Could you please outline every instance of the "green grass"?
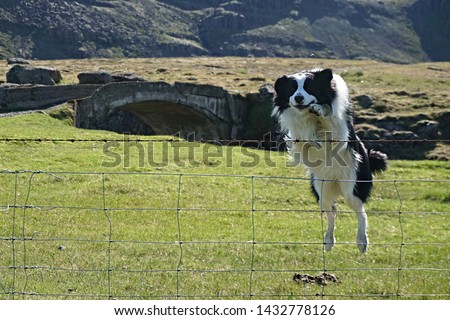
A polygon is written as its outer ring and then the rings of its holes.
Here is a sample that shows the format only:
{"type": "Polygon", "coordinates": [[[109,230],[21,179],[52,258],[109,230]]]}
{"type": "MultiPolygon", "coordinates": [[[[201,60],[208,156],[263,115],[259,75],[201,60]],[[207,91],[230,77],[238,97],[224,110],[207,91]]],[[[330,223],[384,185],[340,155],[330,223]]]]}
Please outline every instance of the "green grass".
{"type": "MultiPolygon", "coordinates": [[[[324,222],[312,196],[303,169],[286,167],[287,154],[225,146],[217,146],[195,143],[163,141],[166,137],[151,137],[155,142],[44,142],[0,141],[0,220],[0,285],[0,299],[85,299],[131,298],[142,299],[177,298],[249,298],[249,293],[258,298],[322,298],[354,298],[397,299],[436,299],[449,297],[450,218],[449,183],[437,181],[450,178],[450,163],[433,161],[392,161],[389,170],[376,181],[372,199],[368,204],[370,245],[368,254],[360,254],[355,245],[356,218],[342,203],[336,229],[337,244],[331,252],[322,253],[322,230],[324,222]],[[325,286],[296,284],[292,279],[294,273],[320,274],[325,269],[339,277],[339,282],[325,286]],[[24,172],[15,170],[46,171],[54,174],[24,172]],[[34,294],[12,296],[11,292],[25,292],[34,294]]],[[[39,113],[0,119],[0,138],[123,139],[121,135],[109,132],[75,129],[56,111],[50,115],[39,113]]]]}

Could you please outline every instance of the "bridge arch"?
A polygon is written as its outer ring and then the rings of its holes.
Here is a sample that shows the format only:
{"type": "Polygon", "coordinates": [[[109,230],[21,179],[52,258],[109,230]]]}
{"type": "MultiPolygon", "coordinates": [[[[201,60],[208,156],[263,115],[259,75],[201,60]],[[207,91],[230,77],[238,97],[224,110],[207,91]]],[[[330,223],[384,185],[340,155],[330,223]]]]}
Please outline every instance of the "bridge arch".
{"type": "Polygon", "coordinates": [[[151,128],[154,134],[187,136],[193,133],[199,138],[219,138],[226,139],[233,138],[233,127],[239,122],[235,113],[234,99],[227,91],[220,87],[185,83],[177,83],[171,84],[164,82],[128,82],[124,83],[110,83],[99,89],[90,97],[78,100],[75,107],[75,126],[82,128],[97,129],[108,129],[108,119],[116,113],[121,112],[130,112],[151,128]]]}

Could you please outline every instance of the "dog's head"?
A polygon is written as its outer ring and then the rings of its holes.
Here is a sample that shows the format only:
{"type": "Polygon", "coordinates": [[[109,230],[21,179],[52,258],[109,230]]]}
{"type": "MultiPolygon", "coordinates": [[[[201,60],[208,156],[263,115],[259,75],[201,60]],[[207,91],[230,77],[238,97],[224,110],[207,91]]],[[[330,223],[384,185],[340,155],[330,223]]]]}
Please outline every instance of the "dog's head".
{"type": "Polygon", "coordinates": [[[277,79],[275,83],[275,90],[276,94],[274,100],[274,105],[278,114],[291,107],[295,108],[300,111],[307,109],[307,107],[313,104],[327,105],[331,106],[333,100],[336,96],[336,83],[333,79],[333,74],[331,69],[318,69],[310,71],[302,71],[302,72],[287,76],[285,75],[277,79]]]}

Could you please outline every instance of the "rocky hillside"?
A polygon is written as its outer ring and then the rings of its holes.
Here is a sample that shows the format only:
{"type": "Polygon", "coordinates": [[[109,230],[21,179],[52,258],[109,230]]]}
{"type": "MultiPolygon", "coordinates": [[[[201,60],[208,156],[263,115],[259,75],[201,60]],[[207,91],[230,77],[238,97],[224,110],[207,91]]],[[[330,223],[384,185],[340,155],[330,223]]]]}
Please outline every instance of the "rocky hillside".
{"type": "Polygon", "coordinates": [[[446,0],[233,0],[106,0],[1,0],[0,5],[0,58],[18,56],[26,58],[49,59],[103,57],[144,57],[213,55],[301,57],[310,56],[329,58],[373,59],[404,63],[432,60],[450,60],[450,1],[446,0]]]}

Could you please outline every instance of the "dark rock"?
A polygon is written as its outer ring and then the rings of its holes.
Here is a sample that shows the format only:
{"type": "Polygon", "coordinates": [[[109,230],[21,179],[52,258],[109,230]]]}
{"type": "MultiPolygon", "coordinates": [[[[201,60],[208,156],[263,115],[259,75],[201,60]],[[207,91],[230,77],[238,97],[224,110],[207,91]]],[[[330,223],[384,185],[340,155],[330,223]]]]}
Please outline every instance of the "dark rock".
{"type": "Polygon", "coordinates": [[[425,159],[428,153],[436,147],[436,143],[424,141],[420,140],[417,134],[411,131],[395,131],[385,139],[392,140],[392,141],[386,141],[385,145],[388,150],[385,151],[390,159],[416,160],[425,159]]]}
{"type": "Polygon", "coordinates": [[[58,83],[62,80],[61,73],[57,70],[53,68],[47,67],[32,67],[19,65],[15,65],[7,72],[6,76],[7,82],[19,84],[31,84],[54,85],[58,83]]]}
{"type": "Polygon", "coordinates": [[[391,91],[386,93],[389,94],[390,94],[398,96],[407,96],[411,95],[407,92],[403,90],[399,90],[401,91],[391,91]]]}
{"type": "Polygon", "coordinates": [[[377,127],[373,125],[365,124],[359,124],[355,126],[356,132],[361,139],[364,140],[373,140],[382,139],[389,133],[385,129],[377,127]]]}
{"type": "Polygon", "coordinates": [[[384,129],[390,132],[397,131],[402,131],[406,129],[403,126],[399,125],[399,119],[391,117],[386,117],[386,118],[376,121],[376,126],[384,129]]]}
{"type": "Polygon", "coordinates": [[[450,126],[448,125],[450,122],[450,111],[444,111],[438,115],[437,119],[439,123],[439,129],[442,135],[442,139],[450,139],[450,126]]]}
{"type": "Polygon", "coordinates": [[[114,82],[123,82],[132,81],[137,82],[142,81],[146,81],[145,79],[141,77],[131,73],[115,73],[117,74],[112,74],[112,79],[113,77],[114,82]]]}
{"type": "Polygon", "coordinates": [[[175,82],[174,85],[175,88],[184,94],[197,95],[202,95],[208,97],[216,97],[225,98],[228,92],[221,87],[207,84],[197,84],[189,83],[175,82]]]}
{"type": "Polygon", "coordinates": [[[355,126],[356,132],[359,138],[364,141],[365,145],[369,148],[386,152],[386,145],[382,142],[376,140],[382,140],[390,134],[387,130],[368,124],[359,124],[355,126]]]}
{"type": "Polygon", "coordinates": [[[439,135],[439,122],[435,121],[427,120],[423,120],[419,121],[413,126],[410,128],[422,139],[438,139],[439,135]]]}
{"type": "Polygon", "coordinates": [[[370,108],[373,104],[373,100],[371,96],[367,95],[358,95],[360,96],[356,96],[355,98],[359,105],[360,106],[365,109],[370,108]]]}
{"type": "Polygon", "coordinates": [[[8,58],[7,61],[8,64],[20,64],[27,65],[31,64],[30,61],[27,60],[22,58],[8,58]]]}
{"type": "Polygon", "coordinates": [[[377,103],[372,106],[372,109],[378,113],[383,113],[387,112],[392,109],[392,108],[385,104],[381,103],[377,103]]]}
{"type": "Polygon", "coordinates": [[[108,72],[100,70],[100,71],[87,72],[79,73],[77,76],[80,84],[106,84],[114,81],[113,77],[108,72]]]}

